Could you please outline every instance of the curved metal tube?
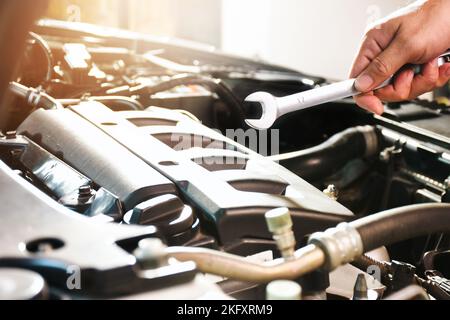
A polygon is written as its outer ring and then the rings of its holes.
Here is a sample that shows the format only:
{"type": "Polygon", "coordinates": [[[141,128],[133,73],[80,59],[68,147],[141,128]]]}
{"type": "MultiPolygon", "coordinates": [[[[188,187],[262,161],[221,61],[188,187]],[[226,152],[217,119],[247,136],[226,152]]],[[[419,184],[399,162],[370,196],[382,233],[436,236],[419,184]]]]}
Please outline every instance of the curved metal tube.
{"type": "Polygon", "coordinates": [[[175,258],[180,261],[192,261],[196,263],[198,269],[202,272],[242,281],[254,283],[267,283],[274,280],[292,280],[320,268],[325,262],[325,256],[322,250],[313,244],[300,249],[295,252],[295,259],[290,261],[271,264],[260,264],[249,261],[242,257],[209,249],[199,248],[170,247],[165,250],[169,256],[175,258]]]}
{"type": "MultiPolygon", "coordinates": [[[[201,272],[217,275],[237,280],[255,283],[265,283],[275,280],[292,280],[320,268],[331,264],[333,269],[341,264],[349,262],[359,254],[354,252],[356,248],[351,238],[353,234],[346,232],[341,232],[348,230],[341,225],[311,237],[314,241],[324,246],[323,250],[318,246],[311,244],[296,251],[294,260],[286,261],[280,259],[269,264],[260,264],[249,261],[243,257],[208,249],[198,248],[171,247],[166,249],[167,256],[183,261],[194,261],[201,272]],[[330,247],[333,254],[336,259],[330,259],[330,247]],[[340,244],[350,243],[348,248],[340,244]],[[355,256],[349,258],[347,252],[355,256]],[[333,264],[329,261],[339,260],[333,264]]],[[[379,247],[422,235],[448,231],[450,224],[449,212],[450,204],[426,204],[412,206],[391,210],[360,219],[347,224],[362,239],[361,250],[369,251],[379,247]],[[424,213],[429,223],[423,224],[424,213]]]]}

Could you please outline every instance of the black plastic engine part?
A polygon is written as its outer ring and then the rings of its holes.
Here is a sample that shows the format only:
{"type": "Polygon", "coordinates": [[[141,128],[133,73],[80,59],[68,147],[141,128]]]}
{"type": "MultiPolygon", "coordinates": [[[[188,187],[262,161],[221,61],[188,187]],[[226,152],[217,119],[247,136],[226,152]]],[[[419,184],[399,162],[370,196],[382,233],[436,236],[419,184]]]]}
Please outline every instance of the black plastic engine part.
{"type": "MultiPolygon", "coordinates": [[[[71,108],[71,109],[107,134],[138,157],[167,177],[177,185],[184,200],[190,204],[201,215],[207,229],[218,237],[222,244],[229,244],[246,237],[252,238],[271,239],[264,217],[267,210],[280,207],[291,207],[297,236],[301,238],[310,233],[352,218],[352,213],[338,203],[330,199],[321,192],[284,168],[227,138],[176,112],[158,109],[146,112],[135,112],[115,113],[99,103],[87,102],[71,108]],[[206,138],[210,141],[224,141],[223,148],[193,148],[192,140],[182,144],[189,147],[180,150],[175,146],[171,147],[153,137],[162,133],[192,137],[197,136],[206,138]],[[197,159],[232,159],[242,161],[245,165],[231,169],[230,163],[216,161],[213,168],[197,159]],[[140,124],[156,119],[164,119],[176,125],[134,126],[128,119],[139,120],[140,124]],[[241,191],[232,186],[236,176],[234,170],[253,183],[246,184],[246,191],[241,191]],[[287,186],[283,194],[269,194],[266,180],[267,176],[278,185],[287,186]],[[264,188],[248,189],[262,179],[266,185],[264,188]],[[226,149],[230,144],[235,150],[226,149]]],[[[43,133],[48,130],[42,127],[43,133]]]]}
{"type": "Polygon", "coordinates": [[[5,155],[10,155],[9,162],[15,167],[17,167],[26,172],[27,179],[29,179],[57,201],[70,209],[91,217],[102,214],[110,216],[114,220],[120,219],[124,214],[121,202],[117,197],[105,189],[100,187],[97,191],[93,189],[93,183],[90,179],[78,172],[56,157],[26,137],[11,133],[0,138],[0,151],[5,155]]]}
{"type": "Polygon", "coordinates": [[[431,133],[441,136],[442,138],[450,136],[450,130],[448,126],[450,119],[450,115],[448,112],[448,108],[444,105],[440,105],[436,102],[414,101],[416,102],[405,102],[392,105],[387,110],[386,117],[393,119],[399,123],[406,123],[422,130],[424,129],[431,133]]]}
{"type": "MultiPolygon", "coordinates": [[[[86,101],[68,110],[37,110],[18,128],[21,132],[91,179],[98,185],[117,195],[124,203],[126,212],[148,200],[165,194],[177,194],[177,186],[184,201],[190,205],[204,222],[206,230],[216,236],[224,246],[245,238],[262,239],[271,239],[264,217],[265,211],[280,207],[289,207],[294,217],[295,231],[299,238],[352,218],[351,212],[284,168],[210,129],[177,112],[159,109],[145,111],[115,113],[98,102],[86,101]],[[155,139],[162,134],[182,138],[185,148],[178,150],[176,145],[155,139]],[[214,143],[215,148],[208,148],[208,144],[197,146],[192,139],[200,138],[214,143]]],[[[188,230],[170,237],[171,241],[190,241],[197,231],[199,224],[196,219],[188,230]]],[[[190,215],[186,215],[187,220],[186,227],[191,221],[190,215]]]]}
{"type": "Polygon", "coordinates": [[[58,199],[77,192],[81,187],[91,185],[92,181],[88,178],[75,170],[59,159],[26,137],[19,136],[0,139],[0,146],[6,151],[13,155],[14,159],[37,179],[58,199]]]}
{"type": "Polygon", "coordinates": [[[141,239],[161,236],[153,226],[143,227],[96,223],[87,218],[77,216],[58,204],[15,173],[1,161],[0,164],[0,184],[9,187],[4,189],[0,196],[4,212],[0,226],[0,234],[4,235],[0,249],[0,268],[17,268],[26,269],[39,273],[49,285],[69,292],[67,279],[78,269],[81,288],[74,288],[73,294],[95,297],[108,297],[152,290],[191,281],[196,274],[194,266],[190,263],[174,265],[154,274],[138,274],[134,268],[135,258],[122,248],[128,247],[133,250],[141,239]]]}
{"type": "MultiPolygon", "coordinates": [[[[91,125],[69,110],[58,110],[54,113],[47,113],[43,110],[37,110],[22,124],[18,130],[31,139],[89,178],[94,182],[116,195],[124,204],[124,210],[130,210],[140,203],[156,196],[170,193],[177,194],[176,186],[144,162],[139,159],[100,130],[91,125]]],[[[114,127],[114,122],[105,122],[104,125],[114,127]]]]}
{"type": "Polygon", "coordinates": [[[126,214],[123,221],[128,224],[143,225],[155,225],[165,235],[170,243],[173,237],[178,238],[184,233],[190,231],[191,228],[198,223],[191,207],[185,205],[176,195],[163,195],[140,204],[126,214]]]}
{"type": "Polygon", "coordinates": [[[87,216],[92,217],[100,215],[106,215],[110,217],[115,221],[118,221],[123,218],[124,212],[123,206],[120,200],[114,195],[104,188],[100,188],[100,189],[96,191],[95,196],[88,210],[83,213],[87,216]]]}

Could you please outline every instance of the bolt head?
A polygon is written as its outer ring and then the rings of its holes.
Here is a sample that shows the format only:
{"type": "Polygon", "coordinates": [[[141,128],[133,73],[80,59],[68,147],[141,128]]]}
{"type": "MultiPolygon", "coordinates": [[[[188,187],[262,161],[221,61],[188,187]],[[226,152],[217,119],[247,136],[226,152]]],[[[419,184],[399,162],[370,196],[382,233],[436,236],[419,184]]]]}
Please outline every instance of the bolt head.
{"type": "Polygon", "coordinates": [[[88,199],[92,197],[94,195],[92,187],[89,185],[84,185],[86,186],[81,186],[78,191],[78,198],[81,199],[88,199]]]}
{"type": "Polygon", "coordinates": [[[15,131],[9,131],[7,132],[6,133],[6,139],[16,139],[17,135],[17,132],[15,131]]]}
{"type": "Polygon", "coordinates": [[[449,177],[445,180],[444,184],[447,189],[450,189],[450,177],[449,177]]]}

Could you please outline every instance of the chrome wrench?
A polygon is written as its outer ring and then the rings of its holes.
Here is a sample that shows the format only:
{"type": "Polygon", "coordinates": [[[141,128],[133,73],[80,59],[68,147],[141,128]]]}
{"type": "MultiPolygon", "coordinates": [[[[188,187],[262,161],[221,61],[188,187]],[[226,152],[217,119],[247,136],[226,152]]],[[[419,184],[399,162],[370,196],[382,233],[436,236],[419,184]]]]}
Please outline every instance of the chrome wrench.
{"type": "MultiPolygon", "coordinates": [[[[257,92],[248,96],[245,100],[247,102],[260,103],[262,110],[262,117],[259,119],[247,119],[246,122],[249,126],[259,130],[266,130],[273,126],[277,119],[286,114],[302,110],[326,103],[362,94],[355,87],[355,83],[356,79],[350,79],[344,81],[335,83],[292,95],[283,97],[275,97],[269,93],[265,92],[257,92]]],[[[437,65],[441,66],[450,61],[450,51],[448,51],[439,57],[437,65]]],[[[393,76],[376,88],[377,89],[385,87],[391,84],[395,76],[393,76]]],[[[408,67],[413,69],[417,75],[422,71],[422,66],[413,65],[408,67]]]]}

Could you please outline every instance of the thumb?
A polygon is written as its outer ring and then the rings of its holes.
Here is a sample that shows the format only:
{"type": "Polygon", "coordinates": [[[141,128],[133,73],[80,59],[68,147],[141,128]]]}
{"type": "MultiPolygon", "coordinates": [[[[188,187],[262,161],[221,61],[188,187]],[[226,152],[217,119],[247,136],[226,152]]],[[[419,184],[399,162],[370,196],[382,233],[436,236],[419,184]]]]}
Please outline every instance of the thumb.
{"type": "Polygon", "coordinates": [[[355,86],[358,91],[364,93],[371,91],[376,88],[386,80],[397,72],[407,62],[404,56],[404,53],[396,42],[394,42],[389,46],[374,59],[373,59],[369,65],[356,79],[355,86]]]}

